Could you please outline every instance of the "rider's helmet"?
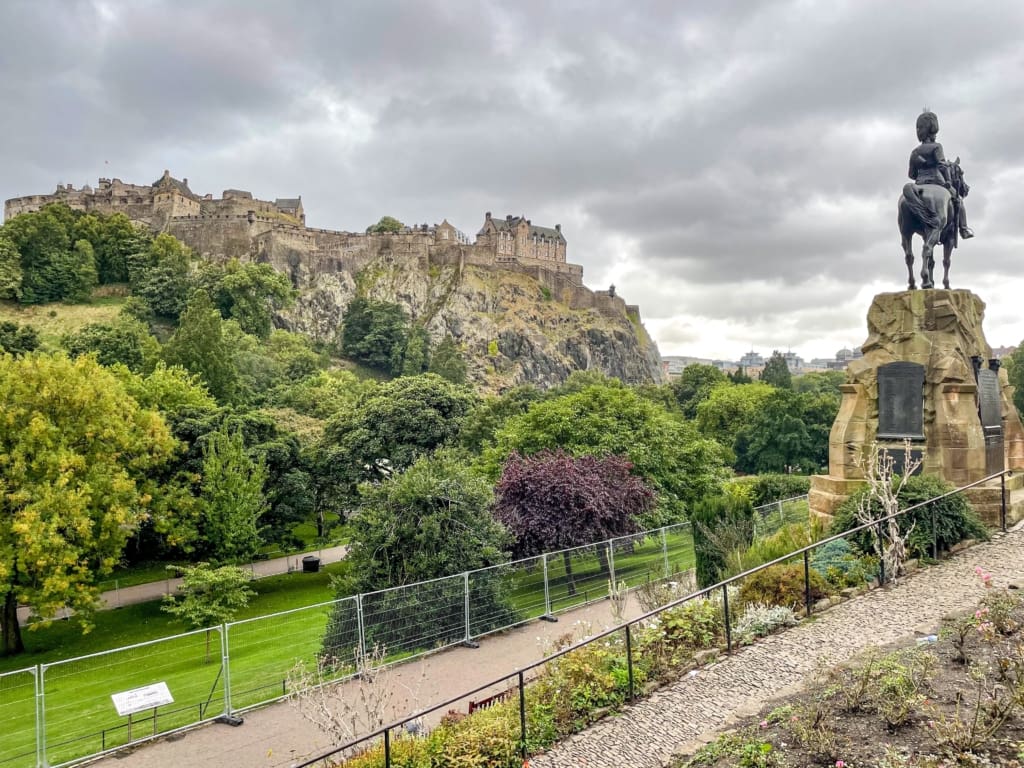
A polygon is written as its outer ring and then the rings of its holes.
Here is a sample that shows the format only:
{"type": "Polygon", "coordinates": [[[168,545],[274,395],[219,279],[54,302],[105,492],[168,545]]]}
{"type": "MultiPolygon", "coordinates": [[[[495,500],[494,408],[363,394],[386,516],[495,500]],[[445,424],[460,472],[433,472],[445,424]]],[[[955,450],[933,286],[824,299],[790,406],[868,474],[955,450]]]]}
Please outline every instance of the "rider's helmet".
{"type": "Polygon", "coordinates": [[[934,141],[935,137],[939,130],[939,126],[937,117],[935,113],[925,109],[917,119],[916,126],[916,131],[919,141],[924,142],[930,140],[934,141]]]}

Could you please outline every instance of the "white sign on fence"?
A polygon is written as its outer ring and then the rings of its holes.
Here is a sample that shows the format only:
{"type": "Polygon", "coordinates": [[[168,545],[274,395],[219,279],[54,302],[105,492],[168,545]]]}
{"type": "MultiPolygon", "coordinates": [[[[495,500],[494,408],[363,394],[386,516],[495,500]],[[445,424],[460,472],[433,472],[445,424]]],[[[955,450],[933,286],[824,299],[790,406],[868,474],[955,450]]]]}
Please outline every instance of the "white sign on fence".
{"type": "Polygon", "coordinates": [[[160,706],[172,703],[174,700],[165,681],[154,684],[122,692],[112,694],[111,697],[116,708],[119,716],[127,716],[160,706]]]}

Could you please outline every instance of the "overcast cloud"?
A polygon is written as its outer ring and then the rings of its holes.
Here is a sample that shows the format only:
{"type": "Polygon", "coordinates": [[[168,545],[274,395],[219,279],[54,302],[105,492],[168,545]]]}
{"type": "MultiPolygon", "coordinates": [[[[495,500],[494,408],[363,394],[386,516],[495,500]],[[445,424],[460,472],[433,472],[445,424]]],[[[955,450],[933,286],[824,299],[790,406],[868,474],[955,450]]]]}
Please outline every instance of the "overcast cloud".
{"type": "Polygon", "coordinates": [[[458,2],[452,0],[281,2],[7,0],[0,7],[0,198],[48,192],[59,182],[94,185],[100,176],[151,184],[167,167],[200,194],[241,187],[264,199],[302,195],[310,226],[360,231],[387,213],[410,223],[448,221],[473,236],[486,213],[524,215],[541,225],[563,224],[570,261],[583,265],[588,286],[616,289],[641,312],[662,353],[736,359],[746,350],[792,349],[809,359],[864,341],[866,310],[874,293],[905,288],[905,269],[895,225],[895,208],[921,107],[938,112],[946,154],[961,157],[972,190],[968,206],[977,236],[953,255],[952,286],[975,290],[988,304],[986,334],[993,346],[1024,340],[1024,281],[1017,268],[1024,251],[1024,5],[1018,1],[823,0],[819,2],[458,2]]]}

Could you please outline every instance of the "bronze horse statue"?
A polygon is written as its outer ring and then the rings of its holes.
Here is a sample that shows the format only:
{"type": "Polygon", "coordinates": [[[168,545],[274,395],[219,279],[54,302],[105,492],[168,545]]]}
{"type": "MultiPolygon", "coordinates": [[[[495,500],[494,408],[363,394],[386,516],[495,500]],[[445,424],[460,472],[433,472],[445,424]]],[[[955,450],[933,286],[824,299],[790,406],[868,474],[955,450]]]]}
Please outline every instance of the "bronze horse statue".
{"type": "Polygon", "coordinates": [[[914,257],[911,238],[915,234],[921,236],[923,243],[922,254],[921,287],[927,289],[934,288],[934,247],[941,242],[943,247],[944,287],[949,288],[949,270],[952,250],[958,245],[958,222],[957,209],[958,201],[968,194],[970,188],[964,181],[959,157],[954,162],[945,164],[946,175],[956,196],[945,187],[938,184],[906,184],[898,204],[898,224],[908,272],[908,289],[916,289],[913,267],[914,257]]]}

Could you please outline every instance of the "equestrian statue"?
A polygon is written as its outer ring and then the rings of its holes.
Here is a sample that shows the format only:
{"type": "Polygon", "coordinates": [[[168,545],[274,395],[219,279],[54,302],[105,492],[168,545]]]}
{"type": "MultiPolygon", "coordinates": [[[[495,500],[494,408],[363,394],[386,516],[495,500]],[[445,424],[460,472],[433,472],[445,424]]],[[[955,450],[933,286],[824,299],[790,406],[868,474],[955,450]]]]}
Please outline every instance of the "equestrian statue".
{"type": "Polygon", "coordinates": [[[972,238],[975,234],[968,226],[964,200],[970,189],[964,181],[959,157],[951,163],[945,159],[942,145],[935,140],[939,129],[937,116],[927,109],[918,117],[916,125],[917,138],[921,143],[911,152],[908,175],[913,181],[905,185],[898,206],[898,222],[909,278],[908,289],[916,289],[913,265],[912,235],[917,234],[923,239],[921,279],[921,287],[925,289],[933,288],[934,246],[939,243],[943,245],[944,288],[949,289],[949,269],[952,250],[958,246],[959,240],[972,238]]]}

